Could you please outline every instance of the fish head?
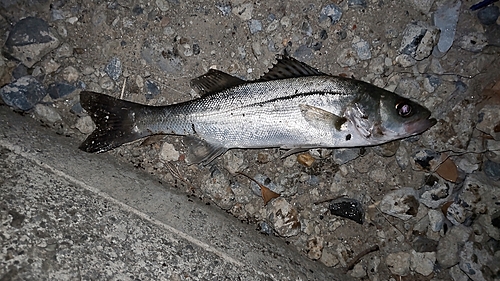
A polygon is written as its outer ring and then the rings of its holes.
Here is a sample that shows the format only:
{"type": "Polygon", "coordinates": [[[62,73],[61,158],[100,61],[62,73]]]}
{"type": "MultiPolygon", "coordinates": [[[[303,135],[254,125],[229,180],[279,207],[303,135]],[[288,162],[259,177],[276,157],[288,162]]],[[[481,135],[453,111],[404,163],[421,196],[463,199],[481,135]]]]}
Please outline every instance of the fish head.
{"type": "Polygon", "coordinates": [[[408,99],[387,91],[385,91],[380,95],[379,108],[379,120],[372,135],[386,141],[403,138],[419,134],[436,124],[436,119],[430,118],[431,113],[428,109],[421,105],[408,99]]]}
{"type": "Polygon", "coordinates": [[[365,140],[365,142],[375,145],[419,134],[436,124],[436,119],[430,117],[431,113],[429,110],[415,102],[391,92],[378,88],[372,88],[371,92],[355,101],[346,115],[351,121],[358,132],[365,140]]]}

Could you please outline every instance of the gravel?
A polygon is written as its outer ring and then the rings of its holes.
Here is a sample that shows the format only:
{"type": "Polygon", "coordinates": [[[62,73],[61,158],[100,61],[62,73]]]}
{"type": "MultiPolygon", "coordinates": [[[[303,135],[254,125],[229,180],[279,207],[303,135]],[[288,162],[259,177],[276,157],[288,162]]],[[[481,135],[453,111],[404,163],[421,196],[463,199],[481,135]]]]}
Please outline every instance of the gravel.
{"type": "MultiPolygon", "coordinates": [[[[422,134],[378,147],[310,150],[307,157],[294,155],[282,159],[279,149],[233,150],[206,166],[188,166],[184,160],[187,149],[179,138],[174,136],[124,145],[108,153],[206,202],[215,205],[266,234],[280,236],[306,256],[328,267],[345,268],[354,260],[349,275],[368,280],[397,280],[405,276],[420,280],[493,280],[498,277],[499,214],[500,140],[498,117],[500,88],[498,2],[472,13],[462,1],[442,2],[428,1],[315,1],[294,3],[237,1],[144,1],[137,5],[122,2],[81,2],[70,0],[46,5],[39,1],[28,8],[19,1],[0,3],[6,11],[0,18],[5,57],[1,62],[1,98],[6,105],[26,113],[58,132],[82,142],[94,126],[79,104],[79,90],[91,90],[119,97],[125,84],[124,99],[151,105],[163,105],[186,101],[198,96],[189,86],[189,80],[214,68],[244,79],[256,79],[270,67],[278,54],[286,52],[324,72],[364,80],[425,104],[438,119],[438,124],[422,134]],[[330,214],[329,203],[338,198],[352,198],[356,221],[330,214]],[[457,168],[457,180],[452,182],[437,173],[445,153],[457,168]],[[281,195],[264,204],[258,185],[236,173],[242,172],[281,195]],[[375,245],[379,251],[363,252],[375,245]],[[172,173],[167,165],[180,173],[172,173]]],[[[9,274],[0,268],[0,278],[9,274]]],[[[23,216],[11,213],[12,220],[23,216]]]]}

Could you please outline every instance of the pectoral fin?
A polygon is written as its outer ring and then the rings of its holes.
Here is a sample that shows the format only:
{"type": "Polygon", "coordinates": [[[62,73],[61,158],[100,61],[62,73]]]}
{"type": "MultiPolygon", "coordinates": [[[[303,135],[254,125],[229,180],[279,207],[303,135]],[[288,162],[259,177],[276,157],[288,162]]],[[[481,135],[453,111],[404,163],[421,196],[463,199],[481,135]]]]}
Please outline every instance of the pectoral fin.
{"type": "Polygon", "coordinates": [[[327,111],[320,108],[305,104],[300,104],[299,106],[301,110],[303,116],[308,123],[312,126],[318,129],[323,130],[330,130],[334,128],[340,132],[341,127],[347,120],[346,118],[338,116],[332,113],[327,111]]]}
{"type": "Polygon", "coordinates": [[[227,151],[227,148],[215,145],[208,142],[199,138],[192,136],[184,136],[184,142],[188,149],[188,154],[186,160],[189,165],[193,164],[197,164],[202,163],[200,164],[206,165],[227,151]]]}

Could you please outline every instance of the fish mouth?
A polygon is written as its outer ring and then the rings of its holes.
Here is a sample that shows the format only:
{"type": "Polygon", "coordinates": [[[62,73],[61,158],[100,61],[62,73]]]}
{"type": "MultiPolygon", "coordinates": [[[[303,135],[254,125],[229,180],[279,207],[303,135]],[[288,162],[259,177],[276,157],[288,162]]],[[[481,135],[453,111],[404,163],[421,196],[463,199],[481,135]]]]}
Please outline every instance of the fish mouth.
{"type": "Polygon", "coordinates": [[[406,132],[412,135],[420,134],[436,124],[437,122],[438,121],[434,118],[427,118],[429,117],[428,115],[426,119],[420,119],[410,123],[406,123],[405,128],[406,132]]]}

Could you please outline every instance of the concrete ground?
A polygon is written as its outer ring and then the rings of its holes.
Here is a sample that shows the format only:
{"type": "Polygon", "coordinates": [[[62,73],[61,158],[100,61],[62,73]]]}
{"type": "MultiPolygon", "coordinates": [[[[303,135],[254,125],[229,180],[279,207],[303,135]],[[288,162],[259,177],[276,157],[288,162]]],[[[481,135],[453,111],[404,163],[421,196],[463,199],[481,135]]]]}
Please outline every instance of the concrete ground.
{"type": "Polygon", "coordinates": [[[94,155],[79,151],[74,139],[55,134],[52,129],[45,128],[28,116],[23,116],[4,106],[0,106],[0,244],[1,248],[0,269],[0,280],[233,280],[349,280],[350,278],[338,271],[307,259],[282,240],[261,234],[250,225],[245,224],[216,208],[190,197],[130,166],[119,162],[110,155],[94,155]]]}

